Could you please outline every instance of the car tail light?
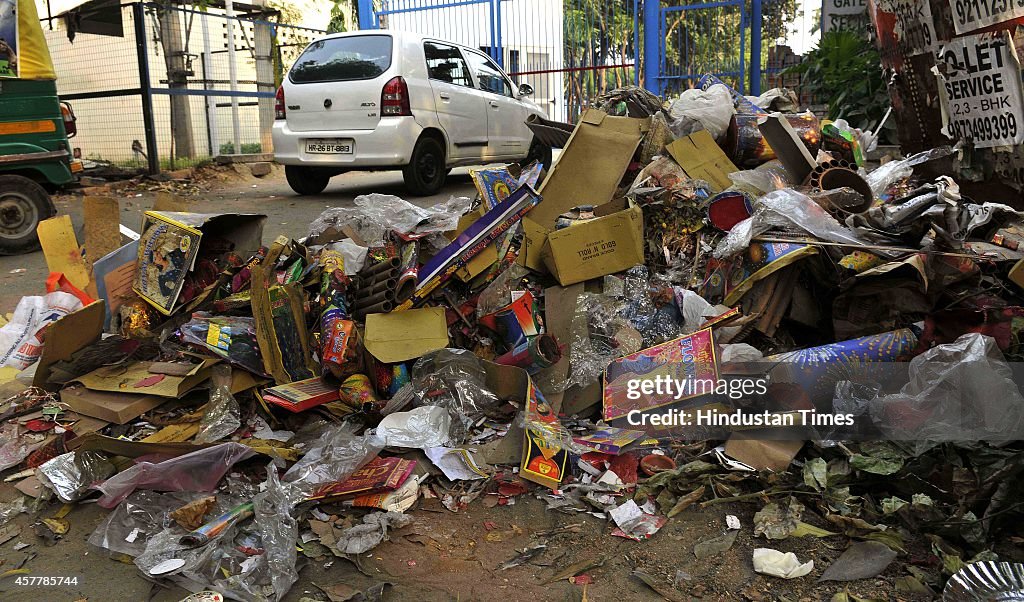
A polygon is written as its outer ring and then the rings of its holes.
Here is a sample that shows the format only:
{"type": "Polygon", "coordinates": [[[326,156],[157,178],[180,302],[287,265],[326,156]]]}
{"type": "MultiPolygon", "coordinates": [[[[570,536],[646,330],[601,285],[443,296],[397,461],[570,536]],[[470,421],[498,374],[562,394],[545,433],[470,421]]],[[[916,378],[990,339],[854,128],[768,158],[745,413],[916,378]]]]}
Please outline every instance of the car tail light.
{"type": "Polygon", "coordinates": [[[278,88],[275,97],[275,119],[286,119],[286,113],[285,100],[283,86],[278,88]]]}
{"type": "Polygon", "coordinates": [[[62,117],[67,138],[73,138],[77,133],[76,118],[70,104],[66,102],[62,102],[60,105],[62,117]]]}
{"type": "Polygon", "coordinates": [[[399,76],[393,78],[386,83],[383,88],[381,98],[381,116],[412,116],[407,84],[403,78],[399,76]]]}

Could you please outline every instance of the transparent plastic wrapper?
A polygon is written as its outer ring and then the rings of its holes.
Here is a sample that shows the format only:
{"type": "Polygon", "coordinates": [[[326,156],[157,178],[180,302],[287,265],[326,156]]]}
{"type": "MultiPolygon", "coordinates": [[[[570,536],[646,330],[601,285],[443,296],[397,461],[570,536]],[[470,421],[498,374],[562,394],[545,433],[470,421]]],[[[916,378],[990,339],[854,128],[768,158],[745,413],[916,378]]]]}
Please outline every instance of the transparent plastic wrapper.
{"type": "Polygon", "coordinates": [[[809,197],[792,189],[787,188],[770,192],[759,200],[752,216],[736,224],[720,242],[713,252],[714,256],[720,259],[732,256],[746,249],[754,237],[763,233],[774,227],[797,228],[804,231],[818,239],[862,247],[865,243],[850,230],[841,224],[824,209],[809,197]]]}
{"type": "Polygon", "coordinates": [[[881,196],[892,185],[912,175],[914,166],[952,154],[955,149],[948,146],[940,146],[911,156],[904,159],[890,161],[864,175],[864,179],[866,180],[875,196],[881,196]]]}
{"type": "Polygon", "coordinates": [[[402,528],[412,523],[414,518],[405,514],[394,512],[376,512],[364,516],[361,523],[347,529],[339,535],[334,549],[343,554],[363,554],[388,539],[388,529],[402,528]]]}
{"type": "Polygon", "coordinates": [[[354,426],[347,424],[329,426],[322,434],[318,440],[311,444],[305,455],[284,474],[281,480],[287,485],[292,502],[296,503],[310,496],[323,485],[344,480],[376,456],[384,446],[379,439],[370,435],[356,435],[354,426]]]}
{"type": "Polygon", "coordinates": [[[704,90],[694,88],[683,91],[681,95],[671,103],[669,110],[669,126],[675,137],[684,137],[702,129],[706,130],[716,139],[720,138],[728,129],[735,110],[732,97],[727,87],[721,84],[715,84],[704,90]]]}
{"type": "Polygon", "coordinates": [[[186,342],[201,346],[221,358],[255,374],[265,374],[263,361],[256,335],[255,319],[251,317],[216,316],[205,312],[196,312],[190,321],[180,326],[181,338],[186,342]]]}
{"type": "Polygon", "coordinates": [[[650,296],[649,273],[647,267],[643,265],[638,265],[626,271],[622,280],[623,284],[622,296],[624,301],[624,306],[621,312],[638,331],[645,332],[650,328],[654,320],[656,309],[650,296]]]}
{"type": "Polygon", "coordinates": [[[4,503],[0,503],[0,526],[4,525],[15,517],[17,514],[30,512],[24,496],[18,495],[14,500],[4,503]]]}
{"type": "Polygon", "coordinates": [[[275,600],[280,600],[298,579],[296,546],[298,539],[298,523],[291,513],[293,507],[287,488],[279,481],[275,466],[271,463],[267,468],[267,477],[265,490],[256,496],[253,501],[256,523],[264,551],[262,557],[267,563],[275,595],[275,600]]]}
{"type": "Polygon", "coordinates": [[[49,293],[44,296],[23,296],[16,306],[11,318],[0,330],[0,366],[23,370],[36,362],[41,354],[44,343],[37,335],[48,324],[82,307],[82,301],[72,294],[58,291],[49,293]]]}
{"type": "Polygon", "coordinates": [[[22,462],[33,451],[42,445],[43,438],[39,436],[38,440],[30,437],[29,432],[13,420],[0,426],[0,471],[4,471],[22,462]]]}
{"type": "Polygon", "coordinates": [[[641,349],[643,344],[643,336],[623,314],[625,304],[620,300],[602,294],[584,293],[578,299],[572,322],[572,339],[569,352],[570,370],[565,388],[572,386],[586,386],[597,381],[612,360],[641,349]]]}
{"type": "Polygon", "coordinates": [[[453,443],[451,434],[452,417],[446,408],[438,406],[422,406],[408,411],[391,413],[382,420],[375,430],[376,436],[380,438],[386,446],[395,447],[418,448],[423,449],[446,446],[453,443]]]}
{"type": "Polygon", "coordinates": [[[39,466],[36,470],[37,477],[43,485],[53,490],[60,500],[67,503],[81,499],[91,492],[90,485],[109,477],[117,471],[114,466],[103,454],[93,451],[70,452],[55,457],[39,466]]]}
{"type": "Polygon", "coordinates": [[[780,170],[775,170],[765,167],[774,165],[772,161],[754,169],[738,171],[728,174],[734,188],[759,196],[785,187],[787,182],[785,172],[778,163],[780,170]]]}
{"type": "Polygon", "coordinates": [[[941,442],[962,441],[986,441],[992,443],[1003,443],[1024,437],[1024,400],[1014,380],[1014,375],[993,338],[977,333],[967,333],[950,343],[938,345],[916,356],[909,364],[910,382],[903,386],[899,393],[882,395],[871,400],[869,406],[872,419],[885,436],[895,441],[907,441],[913,444],[915,453],[919,455],[941,442]]]}
{"type": "Polygon", "coordinates": [[[713,307],[713,306],[697,293],[693,291],[677,285],[674,289],[675,301],[683,319],[683,334],[690,334],[697,331],[702,324],[707,321],[705,313],[713,307]]]}
{"type": "Polygon", "coordinates": [[[480,294],[477,302],[476,313],[478,317],[492,313],[508,305],[513,291],[523,289],[519,281],[531,272],[515,262],[496,277],[480,294]]]}
{"type": "Polygon", "coordinates": [[[421,399],[420,405],[443,407],[451,417],[450,437],[452,445],[464,443],[470,427],[491,408],[499,406],[502,402],[486,385],[486,372],[481,362],[472,352],[461,349],[441,349],[428,353],[417,360],[412,369],[412,383],[421,399]]]}
{"type": "Polygon", "coordinates": [[[357,244],[350,239],[344,239],[344,240],[326,245],[324,249],[340,253],[344,260],[344,270],[345,274],[351,276],[357,274],[363,267],[365,263],[368,251],[368,247],[364,247],[357,244]]]}
{"type": "Polygon", "coordinates": [[[195,438],[196,443],[209,443],[217,441],[230,435],[241,427],[241,410],[237,401],[231,393],[232,374],[230,365],[224,364],[217,364],[211,370],[211,377],[209,395],[209,402],[205,413],[200,422],[199,430],[195,438]]]}
{"type": "Polygon", "coordinates": [[[445,232],[456,229],[459,219],[472,206],[472,199],[465,197],[452,197],[447,201],[424,209],[393,195],[370,194],[357,196],[352,207],[336,207],[328,208],[310,224],[310,236],[317,236],[329,229],[340,229],[344,226],[349,226],[366,242],[372,246],[383,243],[387,233],[392,230],[405,234],[412,232],[420,234],[445,232]]]}
{"type": "Polygon", "coordinates": [[[159,533],[172,524],[170,513],[204,495],[196,492],[173,492],[164,494],[146,490],[134,492],[109,513],[106,518],[93,532],[88,539],[90,545],[113,554],[124,554],[134,557],[138,556],[145,550],[147,540],[159,533]]]}
{"type": "Polygon", "coordinates": [[[163,491],[213,491],[222,477],[236,463],[257,454],[248,446],[236,443],[225,443],[211,447],[202,449],[158,463],[142,461],[96,486],[104,495],[98,500],[101,507],[112,508],[123,500],[136,489],[142,488],[163,491]]]}

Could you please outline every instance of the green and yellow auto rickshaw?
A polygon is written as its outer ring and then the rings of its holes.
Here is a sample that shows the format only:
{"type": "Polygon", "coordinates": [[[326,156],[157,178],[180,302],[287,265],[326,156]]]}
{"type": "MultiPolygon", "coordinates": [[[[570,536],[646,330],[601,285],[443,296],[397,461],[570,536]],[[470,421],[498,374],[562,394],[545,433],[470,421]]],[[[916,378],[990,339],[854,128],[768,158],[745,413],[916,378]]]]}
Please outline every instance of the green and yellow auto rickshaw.
{"type": "Polygon", "coordinates": [[[36,227],[40,221],[53,216],[56,212],[50,194],[75,181],[75,173],[82,170],[81,162],[75,160],[68,138],[75,135],[74,115],[69,104],[59,102],[56,86],[56,76],[33,0],[0,0],[0,254],[22,253],[39,248],[36,227]]]}

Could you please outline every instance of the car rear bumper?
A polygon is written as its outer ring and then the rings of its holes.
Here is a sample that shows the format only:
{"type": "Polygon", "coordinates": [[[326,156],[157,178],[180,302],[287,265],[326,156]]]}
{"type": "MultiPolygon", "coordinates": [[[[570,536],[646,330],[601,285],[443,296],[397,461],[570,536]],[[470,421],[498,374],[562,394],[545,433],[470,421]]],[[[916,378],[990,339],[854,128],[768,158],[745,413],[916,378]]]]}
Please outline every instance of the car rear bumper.
{"type": "Polygon", "coordinates": [[[414,145],[423,129],[412,117],[386,117],[381,119],[374,130],[354,130],[292,131],[285,120],[275,120],[272,130],[275,161],[285,165],[293,165],[360,168],[399,167],[409,163],[414,145]],[[307,139],[343,139],[352,141],[353,152],[349,154],[315,154],[306,152],[307,139]]]}

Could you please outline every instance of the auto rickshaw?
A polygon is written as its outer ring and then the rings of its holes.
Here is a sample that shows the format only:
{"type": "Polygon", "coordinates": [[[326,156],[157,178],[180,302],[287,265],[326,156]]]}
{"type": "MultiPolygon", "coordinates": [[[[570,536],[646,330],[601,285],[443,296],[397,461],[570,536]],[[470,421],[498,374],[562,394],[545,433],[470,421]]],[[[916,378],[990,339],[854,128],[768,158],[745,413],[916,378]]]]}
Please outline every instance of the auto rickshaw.
{"type": "Polygon", "coordinates": [[[74,159],[68,139],[76,134],[74,116],[71,106],[59,101],[55,82],[56,76],[33,0],[0,0],[0,254],[15,254],[36,250],[39,245],[36,229],[39,222],[56,214],[56,209],[49,195],[75,181],[75,173],[82,171],[82,163],[74,159]]]}

